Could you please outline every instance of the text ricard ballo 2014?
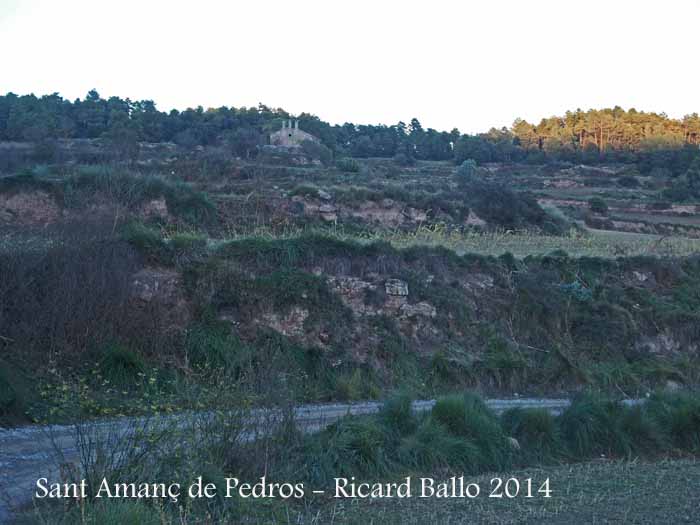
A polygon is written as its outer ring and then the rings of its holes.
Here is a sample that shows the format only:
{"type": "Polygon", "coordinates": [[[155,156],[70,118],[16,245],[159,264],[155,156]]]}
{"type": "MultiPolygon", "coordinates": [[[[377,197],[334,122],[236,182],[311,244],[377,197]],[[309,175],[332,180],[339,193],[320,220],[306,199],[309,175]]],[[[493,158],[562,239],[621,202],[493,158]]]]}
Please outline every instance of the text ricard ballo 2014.
{"type": "Polygon", "coordinates": [[[389,483],[360,481],[354,478],[334,478],[332,487],[311,489],[303,483],[273,482],[264,477],[252,482],[246,482],[234,477],[224,478],[223,483],[206,482],[201,476],[188,483],[139,482],[135,483],[115,483],[103,478],[98,485],[92,487],[84,480],[72,483],[50,483],[47,478],[39,478],[36,482],[35,497],[39,499],[88,498],[147,499],[165,499],[177,502],[184,497],[194,499],[208,499],[216,497],[266,499],[270,498],[289,499],[301,499],[311,495],[321,495],[336,498],[361,499],[396,498],[456,498],[471,499],[483,497],[494,498],[550,498],[552,494],[549,478],[538,480],[531,478],[497,478],[469,480],[462,476],[454,476],[447,479],[438,479],[427,477],[407,477],[398,482],[389,483]]]}

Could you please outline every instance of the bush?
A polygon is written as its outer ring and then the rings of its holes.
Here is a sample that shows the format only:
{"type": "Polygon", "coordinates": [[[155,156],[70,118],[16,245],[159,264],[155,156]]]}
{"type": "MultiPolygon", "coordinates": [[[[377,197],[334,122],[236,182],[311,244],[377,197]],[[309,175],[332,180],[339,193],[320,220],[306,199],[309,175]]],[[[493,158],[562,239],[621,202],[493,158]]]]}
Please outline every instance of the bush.
{"type": "Polygon", "coordinates": [[[301,148],[303,152],[308,158],[320,161],[325,167],[331,164],[333,155],[331,150],[324,145],[318,142],[310,140],[304,140],[301,144],[301,148]]]}
{"type": "Polygon", "coordinates": [[[340,401],[355,401],[379,398],[381,390],[374,375],[362,368],[356,368],[351,372],[347,372],[334,378],[334,397],[340,401]]]}
{"type": "Polygon", "coordinates": [[[150,199],[165,198],[169,213],[191,223],[206,223],[213,219],[217,210],[206,194],[196,191],[188,184],[181,182],[175,182],[159,176],[140,174],[116,169],[106,166],[83,166],[78,169],[77,173],[67,178],[63,184],[64,199],[66,206],[83,207],[97,193],[105,195],[128,208],[132,208],[150,199]]]}
{"type": "Polygon", "coordinates": [[[393,158],[393,162],[397,165],[403,167],[407,167],[414,166],[416,162],[413,157],[405,153],[400,152],[396,154],[393,158]]]}
{"type": "Polygon", "coordinates": [[[389,428],[394,430],[400,435],[410,434],[415,431],[417,424],[416,418],[412,410],[412,400],[407,394],[399,394],[388,399],[384,404],[379,414],[379,418],[382,423],[389,428]]]}
{"type": "Polygon", "coordinates": [[[373,418],[361,418],[345,417],[322,431],[312,445],[312,449],[305,459],[309,462],[307,467],[312,480],[320,484],[328,484],[334,477],[364,477],[375,478],[385,476],[391,472],[393,467],[388,446],[393,441],[389,432],[373,418]]]}
{"type": "Polygon", "coordinates": [[[700,397],[687,394],[656,394],[648,400],[648,412],[658,421],[660,426],[668,431],[671,440],[674,446],[680,449],[695,452],[700,452],[700,397]]]}
{"type": "Polygon", "coordinates": [[[145,364],[142,357],[134,351],[116,343],[106,345],[102,353],[102,357],[100,361],[100,369],[103,376],[111,382],[121,386],[132,385],[138,383],[140,379],[139,375],[145,372],[145,364]]]}
{"type": "Polygon", "coordinates": [[[562,415],[560,421],[562,436],[571,454],[578,460],[600,455],[627,455],[631,450],[631,439],[620,426],[620,418],[623,413],[623,409],[618,403],[589,394],[585,394],[575,399],[562,415]]]}
{"type": "Polygon", "coordinates": [[[636,406],[625,409],[619,421],[621,430],[632,439],[630,443],[633,452],[637,454],[650,456],[670,449],[669,435],[663,430],[658,420],[651,413],[648,406],[636,406]]]}
{"type": "Polygon", "coordinates": [[[470,394],[462,396],[452,396],[439,399],[433,408],[431,415],[437,422],[445,426],[452,434],[469,440],[479,449],[480,455],[478,463],[482,470],[508,468],[511,462],[511,455],[510,446],[495,414],[477,396],[470,394]]]}
{"type": "Polygon", "coordinates": [[[195,367],[206,371],[220,370],[229,371],[235,367],[240,357],[241,342],[231,334],[229,324],[224,322],[211,321],[194,325],[187,331],[186,348],[188,360],[195,367]]]}
{"type": "Polygon", "coordinates": [[[404,439],[398,450],[398,457],[401,464],[414,469],[434,470],[439,468],[459,470],[465,472],[478,472],[481,467],[481,454],[479,449],[473,442],[451,434],[446,427],[433,419],[427,418],[419,426],[414,434],[404,439]]]}
{"type": "Polygon", "coordinates": [[[608,213],[608,206],[606,202],[602,198],[598,197],[593,197],[588,201],[589,207],[592,212],[604,215],[608,213]]]}
{"type": "Polygon", "coordinates": [[[360,166],[358,162],[351,158],[341,158],[336,161],[336,167],[340,170],[344,172],[353,173],[358,173],[360,170],[360,166]]]}
{"type": "Polygon", "coordinates": [[[552,461],[561,454],[563,448],[556,419],[547,409],[521,409],[517,408],[506,411],[501,417],[503,427],[506,433],[518,440],[524,463],[540,463],[552,461]]]}
{"type": "Polygon", "coordinates": [[[626,175],[621,177],[617,181],[618,185],[627,188],[636,188],[640,186],[639,180],[635,177],[630,175],[626,175]]]}
{"type": "Polygon", "coordinates": [[[150,260],[168,264],[172,259],[172,254],[170,248],[164,241],[160,231],[135,221],[132,221],[124,225],[120,233],[122,238],[150,260]]]}
{"type": "Polygon", "coordinates": [[[510,229],[529,228],[536,227],[549,234],[557,234],[563,231],[564,225],[544,211],[533,196],[522,193],[517,193],[501,184],[478,177],[474,177],[468,180],[462,180],[460,186],[465,205],[474,210],[477,215],[489,223],[510,229]]]}
{"type": "Polygon", "coordinates": [[[456,173],[457,178],[461,182],[468,182],[472,180],[476,175],[477,171],[477,163],[472,159],[467,159],[457,168],[456,173]]]}

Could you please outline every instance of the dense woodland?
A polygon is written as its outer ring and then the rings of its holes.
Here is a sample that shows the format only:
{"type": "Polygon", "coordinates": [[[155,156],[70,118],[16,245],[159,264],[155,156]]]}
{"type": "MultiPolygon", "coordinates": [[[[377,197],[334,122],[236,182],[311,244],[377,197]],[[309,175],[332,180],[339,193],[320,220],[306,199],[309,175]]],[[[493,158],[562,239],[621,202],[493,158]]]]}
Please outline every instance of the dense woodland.
{"type": "MultiPolygon", "coordinates": [[[[456,128],[449,132],[424,129],[417,119],[392,125],[331,125],[315,116],[304,113],[298,116],[301,128],[317,136],[336,156],[373,157],[401,157],[409,160],[452,160],[458,163],[471,158],[479,163],[523,161],[537,163],[557,161],[581,162],[589,164],[604,162],[637,162],[642,172],[651,172],[654,168],[668,170],[674,175],[683,174],[700,149],[700,118],[696,112],[679,120],[664,115],[616,107],[612,109],[567,112],[565,116],[543,119],[537,126],[517,118],[510,129],[492,129],[486,133],[471,135],[461,134],[456,128]]],[[[39,97],[32,95],[19,96],[11,93],[0,97],[0,140],[45,142],[57,139],[104,138],[124,146],[124,151],[137,142],[174,142],[185,147],[220,145],[229,147],[235,155],[250,158],[256,156],[259,146],[265,145],[269,133],[281,127],[281,121],[291,116],[285,111],[261,105],[251,108],[192,108],[182,111],[160,112],[153,101],[133,101],[116,97],[105,99],[92,89],[83,100],[69,101],[56,94],[39,97]]]]}

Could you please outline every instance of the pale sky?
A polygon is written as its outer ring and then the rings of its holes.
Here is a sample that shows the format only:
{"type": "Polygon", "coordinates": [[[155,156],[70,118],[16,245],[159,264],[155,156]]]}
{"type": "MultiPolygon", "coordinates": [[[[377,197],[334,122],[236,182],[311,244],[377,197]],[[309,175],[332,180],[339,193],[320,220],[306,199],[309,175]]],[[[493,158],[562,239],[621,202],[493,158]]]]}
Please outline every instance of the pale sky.
{"type": "Polygon", "coordinates": [[[472,132],[510,125],[517,116],[533,121],[571,109],[614,106],[666,113],[674,118],[700,110],[699,0],[541,0],[409,1],[263,0],[197,1],[0,0],[0,93],[45,94],[56,92],[72,100],[95,88],[104,96],[154,100],[161,111],[188,107],[255,106],[260,102],[295,113],[310,112],[331,123],[395,123],[417,117],[425,127],[472,132]]]}

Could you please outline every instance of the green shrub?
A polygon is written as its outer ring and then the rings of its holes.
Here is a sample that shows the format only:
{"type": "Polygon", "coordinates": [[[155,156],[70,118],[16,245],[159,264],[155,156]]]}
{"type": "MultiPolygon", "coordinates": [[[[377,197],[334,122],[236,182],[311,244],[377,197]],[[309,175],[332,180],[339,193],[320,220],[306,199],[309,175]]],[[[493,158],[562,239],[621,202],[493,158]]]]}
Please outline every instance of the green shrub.
{"type": "Polygon", "coordinates": [[[392,471],[393,465],[387,445],[392,442],[391,436],[375,418],[361,418],[345,417],[321,432],[313,442],[313,448],[307,454],[307,468],[312,480],[321,484],[326,484],[336,477],[365,477],[374,478],[387,475],[392,471]]]}
{"type": "Polygon", "coordinates": [[[656,393],[647,401],[648,405],[647,410],[659,423],[661,427],[667,431],[674,446],[680,449],[695,452],[700,452],[700,396],[682,393],[676,394],[660,394],[656,393]]]}
{"type": "Polygon", "coordinates": [[[394,163],[399,166],[403,167],[407,167],[414,166],[416,162],[415,158],[403,152],[398,152],[393,158],[394,163]]]}
{"type": "Polygon", "coordinates": [[[576,398],[560,417],[560,425],[563,438],[571,454],[578,459],[583,459],[600,455],[628,455],[632,449],[630,438],[620,426],[620,418],[624,411],[620,404],[601,397],[589,394],[585,394],[576,398]]]}
{"type": "Polygon", "coordinates": [[[516,408],[504,412],[501,417],[502,424],[505,432],[516,439],[520,447],[520,456],[524,463],[539,463],[552,461],[561,454],[563,449],[555,417],[547,409],[522,409],[516,408]]]}
{"type": "Polygon", "coordinates": [[[336,167],[341,171],[351,173],[358,173],[360,170],[360,166],[358,162],[351,158],[341,158],[336,161],[336,167]]]}
{"type": "Polygon", "coordinates": [[[386,400],[379,413],[379,419],[387,428],[394,429],[398,434],[403,435],[409,434],[415,431],[417,425],[417,421],[412,409],[412,400],[407,394],[397,394],[386,400]]]}
{"type": "Polygon", "coordinates": [[[476,175],[477,171],[477,163],[472,159],[467,159],[457,168],[456,173],[458,180],[462,183],[470,182],[476,175]]]}
{"type": "Polygon", "coordinates": [[[496,385],[500,387],[507,386],[515,387],[519,384],[525,373],[527,368],[527,362],[514,346],[507,341],[497,336],[492,336],[488,342],[488,347],[483,360],[482,367],[493,379],[496,385]]]}
{"type": "Polygon", "coordinates": [[[331,165],[333,155],[332,151],[327,147],[319,142],[308,140],[303,140],[300,146],[304,154],[311,159],[317,159],[325,166],[331,165]]]}
{"type": "Polygon", "coordinates": [[[608,213],[608,206],[606,202],[602,198],[598,197],[594,197],[588,200],[588,205],[589,203],[589,208],[592,212],[604,215],[608,213]]]}
{"type": "Polygon", "coordinates": [[[185,346],[189,362],[197,369],[210,371],[217,370],[232,371],[238,363],[242,346],[240,340],[231,334],[230,326],[226,322],[213,321],[203,322],[193,325],[187,332],[185,346]]]}
{"type": "Polygon", "coordinates": [[[558,234],[562,232],[565,225],[557,222],[556,218],[545,212],[533,196],[529,194],[516,192],[503,184],[480,177],[473,177],[461,181],[460,187],[465,205],[474,211],[481,218],[491,224],[509,229],[538,228],[549,234],[558,234]]]}
{"type": "Polygon", "coordinates": [[[630,437],[632,451],[636,454],[649,456],[670,450],[669,436],[663,429],[659,421],[650,412],[648,406],[634,406],[625,409],[622,414],[619,421],[620,427],[625,434],[630,437]]]}
{"type": "Polygon", "coordinates": [[[347,372],[337,376],[334,380],[334,398],[343,401],[354,401],[379,398],[381,390],[377,383],[375,378],[371,374],[360,368],[356,368],[351,372],[347,372]]]}
{"type": "Polygon", "coordinates": [[[403,440],[397,452],[400,463],[409,468],[433,471],[437,469],[452,469],[464,472],[476,472],[480,470],[482,461],[480,449],[470,440],[451,434],[446,427],[433,419],[427,417],[418,427],[415,434],[409,436],[403,440]]]}
{"type": "Polygon", "coordinates": [[[465,438],[473,442],[478,448],[480,452],[480,459],[479,464],[482,469],[503,469],[508,467],[511,462],[512,451],[498,419],[477,395],[467,394],[463,396],[451,396],[438,399],[431,413],[431,417],[444,426],[454,435],[465,438]]]}
{"type": "Polygon", "coordinates": [[[100,362],[100,368],[102,375],[113,383],[124,386],[136,384],[140,382],[139,374],[143,374],[145,370],[145,363],[142,357],[131,349],[116,343],[112,343],[107,345],[103,350],[100,362]]]}
{"type": "Polygon", "coordinates": [[[135,221],[129,221],[120,231],[121,237],[136,248],[142,254],[149,260],[167,264],[172,261],[172,253],[170,248],[165,242],[160,231],[135,221]]]}
{"type": "Polygon", "coordinates": [[[67,206],[76,207],[84,207],[95,193],[100,193],[127,207],[132,208],[150,199],[165,198],[169,213],[190,223],[206,223],[215,217],[215,207],[206,194],[197,191],[184,182],[175,182],[159,176],[145,175],[98,165],[98,166],[81,166],[75,174],[67,178],[63,184],[64,201],[67,206]]]}
{"type": "Polygon", "coordinates": [[[640,186],[639,180],[634,176],[628,175],[620,177],[617,181],[618,185],[627,188],[636,188],[640,186]]]}
{"type": "Polygon", "coordinates": [[[170,245],[175,252],[184,253],[194,253],[192,252],[202,253],[205,251],[207,244],[207,237],[196,233],[187,232],[183,233],[179,233],[175,234],[170,237],[170,245]]]}

